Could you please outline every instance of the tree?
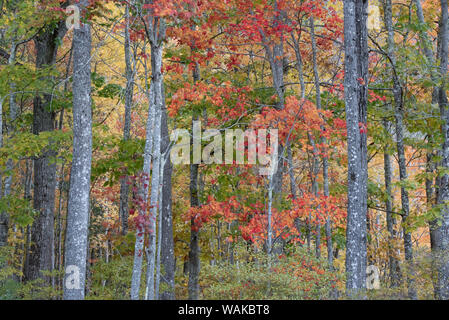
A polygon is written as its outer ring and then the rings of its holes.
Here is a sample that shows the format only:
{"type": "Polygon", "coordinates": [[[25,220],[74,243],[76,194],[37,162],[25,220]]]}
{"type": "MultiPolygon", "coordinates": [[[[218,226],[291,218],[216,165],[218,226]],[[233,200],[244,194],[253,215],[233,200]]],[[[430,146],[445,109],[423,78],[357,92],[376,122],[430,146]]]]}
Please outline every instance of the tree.
{"type": "MultiPolygon", "coordinates": [[[[34,160],[34,186],[33,207],[40,214],[34,222],[31,231],[31,243],[29,259],[24,270],[25,276],[27,280],[34,280],[42,277],[41,271],[44,270],[50,271],[54,268],[52,259],[54,247],[54,214],[56,179],[56,164],[54,159],[57,154],[50,140],[49,144],[42,156],[34,160]]],[[[35,38],[34,42],[36,50],[36,68],[41,69],[51,67],[55,65],[58,49],[58,44],[64,36],[67,31],[64,20],[59,22],[47,25],[35,38]]],[[[37,93],[33,103],[33,132],[36,136],[43,132],[51,131],[55,130],[55,118],[56,114],[53,104],[54,96],[50,93],[37,93]]],[[[50,284],[50,276],[44,277],[46,283],[50,284]]],[[[63,6],[67,6],[67,1],[63,6]]]]}
{"type": "Polygon", "coordinates": [[[147,124],[147,134],[145,147],[144,162],[140,192],[139,219],[135,248],[131,292],[131,299],[138,299],[139,295],[141,271],[143,251],[143,243],[146,226],[149,226],[149,243],[146,251],[147,257],[147,282],[145,292],[145,299],[153,300],[155,296],[154,279],[156,251],[156,222],[158,211],[160,212],[159,194],[161,157],[161,124],[162,118],[163,96],[162,56],[166,30],[166,26],[163,17],[155,15],[158,3],[154,4],[144,5],[144,9],[148,9],[150,14],[146,18],[142,17],[145,28],[146,35],[151,47],[151,70],[152,74],[149,92],[149,110],[147,124]],[[152,164],[150,207],[150,214],[148,222],[145,221],[149,183],[150,170],[151,162],[152,164]]]}
{"type": "MultiPolygon", "coordinates": [[[[136,57],[131,55],[130,22],[130,10],[129,5],[126,5],[125,20],[125,41],[124,45],[125,49],[126,78],[125,101],[125,119],[123,133],[123,141],[128,141],[130,138],[132,109],[133,103],[134,83],[136,64],[136,57]]],[[[122,234],[126,235],[128,231],[128,226],[129,206],[128,202],[129,196],[129,186],[128,181],[129,177],[126,175],[121,179],[120,194],[120,202],[119,213],[122,224],[122,234]]]]}
{"type": "Polygon", "coordinates": [[[165,284],[165,289],[160,295],[160,300],[171,300],[175,299],[174,287],[175,285],[175,258],[173,232],[172,198],[172,177],[173,165],[171,161],[170,154],[171,146],[168,127],[168,120],[167,109],[165,103],[165,89],[163,95],[164,99],[162,114],[162,125],[161,129],[162,133],[161,142],[161,148],[162,154],[166,157],[163,169],[162,190],[162,200],[160,212],[160,219],[162,219],[161,228],[159,232],[162,233],[161,244],[161,250],[163,270],[161,275],[162,283],[165,284]]]}
{"type": "MultiPolygon", "coordinates": [[[[437,294],[439,299],[449,300],[449,261],[447,253],[449,252],[449,210],[447,207],[447,202],[449,199],[449,174],[445,171],[441,177],[438,198],[438,203],[443,205],[443,210],[441,220],[441,225],[436,228],[435,232],[437,236],[436,246],[437,250],[437,269],[438,277],[437,284],[438,285],[437,294]]],[[[449,45],[448,14],[448,4],[447,0],[440,0],[441,10],[441,17],[439,27],[440,51],[440,63],[439,70],[441,78],[441,85],[439,89],[439,93],[438,98],[441,116],[443,123],[442,128],[443,134],[442,157],[441,165],[444,171],[449,168],[449,115],[446,89],[448,66],[449,45]]]]}
{"type": "Polygon", "coordinates": [[[409,199],[409,195],[405,185],[404,184],[408,177],[407,174],[404,139],[404,130],[405,132],[404,118],[403,88],[400,81],[399,76],[396,71],[396,58],[393,26],[392,21],[392,8],[390,0],[386,0],[384,8],[385,22],[388,34],[387,38],[388,56],[392,69],[394,106],[395,127],[396,135],[396,143],[399,162],[400,181],[403,183],[401,187],[402,218],[403,224],[405,258],[409,265],[409,270],[407,278],[408,292],[410,299],[417,299],[413,267],[413,245],[410,231],[406,229],[407,224],[406,224],[410,209],[409,199]]]}
{"type": "Polygon", "coordinates": [[[345,74],[344,82],[347,131],[348,165],[348,206],[346,240],[346,269],[347,277],[346,288],[348,296],[357,295],[365,287],[366,271],[366,225],[367,203],[367,156],[366,127],[368,66],[367,33],[366,25],[367,11],[367,1],[344,0],[345,74]]]}
{"type": "MultiPolygon", "coordinates": [[[[86,266],[88,246],[88,233],[90,202],[90,187],[92,152],[92,125],[91,100],[91,26],[85,21],[79,28],[74,30],[73,41],[73,142],[73,158],[70,179],[70,187],[68,203],[68,210],[65,255],[65,270],[66,274],[64,282],[64,300],[80,300],[84,299],[85,292],[86,266]]],[[[82,13],[86,13],[87,0],[81,0],[77,6],[82,13]]]]}

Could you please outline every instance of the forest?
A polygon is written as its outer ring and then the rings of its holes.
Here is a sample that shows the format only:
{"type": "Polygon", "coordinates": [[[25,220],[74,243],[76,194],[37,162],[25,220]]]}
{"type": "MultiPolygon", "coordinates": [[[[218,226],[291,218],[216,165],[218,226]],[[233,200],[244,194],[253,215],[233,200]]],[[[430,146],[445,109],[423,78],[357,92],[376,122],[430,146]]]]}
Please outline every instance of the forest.
{"type": "Polygon", "coordinates": [[[449,300],[449,120],[448,97],[449,19],[448,0],[0,0],[0,300],[449,300]]]}

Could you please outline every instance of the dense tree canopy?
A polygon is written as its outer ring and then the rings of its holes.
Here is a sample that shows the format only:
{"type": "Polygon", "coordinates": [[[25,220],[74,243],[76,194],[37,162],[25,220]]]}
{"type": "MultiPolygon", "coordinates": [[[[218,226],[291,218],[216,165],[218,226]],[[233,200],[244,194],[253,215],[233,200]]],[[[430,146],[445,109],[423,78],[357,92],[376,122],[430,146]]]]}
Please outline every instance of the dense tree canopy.
{"type": "Polygon", "coordinates": [[[449,115],[447,98],[449,41],[448,0],[327,0],[77,0],[0,0],[0,299],[142,299],[153,300],[196,299],[449,299],[449,115]]]}

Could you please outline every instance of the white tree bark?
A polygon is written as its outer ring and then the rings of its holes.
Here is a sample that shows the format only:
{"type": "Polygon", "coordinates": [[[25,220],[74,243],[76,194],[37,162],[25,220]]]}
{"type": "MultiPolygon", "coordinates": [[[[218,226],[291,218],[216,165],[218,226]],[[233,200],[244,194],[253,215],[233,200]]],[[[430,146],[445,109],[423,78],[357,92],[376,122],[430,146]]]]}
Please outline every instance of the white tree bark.
{"type": "MultiPolygon", "coordinates": [[[[143,179],[140,190],[141,204],[139,214],[145,216],[147,203],[150,167],[152,161],[152,172],[150,206],[150,223],[149,246],[147,251],[147,267],[145,295],[145,299],[154,300],[154,280],[156,248],[156,219],[158,210],[160,169],[161,153],[161,120],[163,100],[162,87],[162,65],[163,39],[165,39],[165,24],[163,20],[150,15],[147,20],[148,24],[146,31],[151,47],[151,56],[152,78],[149,97],[150,103],[150,109],[147,124],[147,134],[144,158],[143,179]]],[[[131,289],[131,299],[139,300],[139,295],[141,272],[143,253],[143,242],[145,234],[143,226],[138,226],[139,230],[137,231],[131,289]]]]}
{"type": "Polygon", "coordinates": [[[366,41],[366,10],[367,2],[355,0],[344,0],[344,32],[345,54],[345,76],[344,83],[347,130],[348,168],[348,197],[346,247],[346,271],[347,275],[346,288],[348,295],[355,296],[366,287],[366,215],[367,211],[366,190],[367,167],[366,162],[366,144],[363,143],[366,136],[362,135],[359,124],[366,115],[366,93],[367,71],[364,66],[367,62],[366,41]]]}
{"type": "MultiPolygon", "coordinates": [[[[65,268],[66,272],[64,284],[64,300],[79,300],[84,299],[85,288],[87,248],[88,242],[89,206],[90,179],[91,175],[92,145],[91,86],[91,32],[89,24],[83,24],[80,28],[74,30],[73,45],[73,119],[73,157],[70,181],[65,256],[65,268]]],[[[78,5],[82,13],[88,4],[88,0],[81,0],[78,5]]]]}
{"type": "Polygon", "coordinates": [[[160,181],[159,186],[159,198],[158,202],[159,206],[158,224],[157,233],[158,238],[157,243],[156,271],[155,290],[155,300],[159,300],[159,293],[161,273],[161,259],[162,237],[162,223],[164,218],[162,214],[162,210],[161,206],[163,198],[162,190],[163,188],[164,175],[164,171],[166,160],[166,153],[161,155],[160,175],[159,180],[160,181]]]}
{"type": "MultiPolygon", "coordinates": [[[[139,210],[139,215],[145,217],[146,215],[146,209],[148,200],[149,180],[151,169],[153,142],[153,130],[155,113],[154,94],[154,87],[152,82],[148,91],[149,105],[149,109],[146,128],[146,142],[144,152],[144,162],[140,184],[139,195],[139,202],[138,206],[139,210]]],[[[131,300],[139,300],[139,293],[144,249],[145,227],[137,225],[136,236],[134,259],[131,288],[131,300]]]]}

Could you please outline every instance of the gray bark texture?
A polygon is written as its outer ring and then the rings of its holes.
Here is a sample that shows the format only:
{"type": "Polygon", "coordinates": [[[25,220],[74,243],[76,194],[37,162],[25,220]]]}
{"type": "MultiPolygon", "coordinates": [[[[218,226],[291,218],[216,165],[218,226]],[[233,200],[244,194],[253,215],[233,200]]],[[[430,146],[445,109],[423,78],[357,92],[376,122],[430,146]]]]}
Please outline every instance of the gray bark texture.
{"type": "MultiPolygon", "coordinates": [[[[404,119],[403,91],[399,76],[396,72],[396,61],[395,52],[394,33],[392,21],[392,9],[391,0],[386,0],[384,7],[384,15],[385,23],[388,33],[387,42],[388,48],[387,50],[390,63],[392,67],[393,86],[394,108],[395,124],[399,167],[400,179],[401,182],[405,182],[408,178],[407,173],[405,153],[404,136],[405,126],[404,119]]],[[[405,258],[408,265],[407,280],[408,294],[411,299],[417,299],[417,295],[415,285],[413,259],[413,247],[411,235],[411,232],[406,229],[406,225],[409,214],[409,198],[408,191],[404,185],[401,185],[402,222],[403,226],[404,248],[405,258]]]]}
{"type": "MultiPolygon", "coordinates": [[[[124,43],[125,51],[126,76],[125,103],[125,116],[123,136],[123,140],[126,141],[130,139],[131,121],[131,115],[133,99],[134,85],[134,77],[135,67],[133,63],[134,60],[131,54],[131,46],[129,26],[129,6],[127,6],[125,20],[126,18],[125,31],[125,45],[124,43]]],[[[119,214],[122,225],[122,234],[126,235],[128,231],[129,201],[129,190],[128,177],[125,173],[125,177],[122,178],[120,182],[120,199],[119,214]]]]}
{"type": "MultiPolygon", "coordinates": [[[[427,32],[421,28],[419,34],[421,46],[429,64],[429,72],[431,80],[435,83],[437,82],[437,69],[435,65],[435,62],[441,54],[441,31],[438,35],[437,48],[437,57],[435,59],[431,43],[427,32]]],[[[438,228],[438,219],[435,219],[429,222],[430,240],[432,255],[432,269],[434,273],[436,268],[438,255],[438,244],[440,241],[440,234],[438,228]]],[[[426,195],[429,208],[433,206],[433,202],[432,199],[435,193],[436,202],[439,202],[439,190],[433,187],[433,179],[426,179],[426,195]]],[[[418,20],[423,27],[426,23],[424,17],[422,6],[420,0],[415,0],[416,12],[418,20]]],[[[434,172],[436,165],[433,160],[433,151],[427,152],[427,160],[426,171],[430,173],[434,172]]],[[[432,104],[438,103],[441,109],[443,101],[439,98],[439,88],[435,86],[432,93],[432,104]]],[[[434,285],[434,295],[438,300],[440,291],[438,281],[432,276],[434,285]]],[[[438,185],[442,178],[437,177],[435,184],[438,185]]],[[[432,143],[432,137],[429,135],[428,143],[432,143]]],[[[440,20],[440,31],[441,29],[441,18],[440,20]]]]}
{"type": "MultiPolygon", "coordinates": [[[[85,290],[86,269],[88,238],[88,233],[90,202],[90,186],[92,151],[92,124],[91,101],[91,30],[90,25],[83,23],[80,28],[74,30],[73,45],[73,156],[70,180],[70,188],[69,192],[65,255],[65,267],[66,273],[64,283],[64,300],[84,300],[85,290]]],[[[82,13],[88,4],[88,0],[82,0],[78,5],[82,13]]]]}
{"type": "MultiPolygon", "coordinates": [[[[29,259],[25,270],[25,279],[30,280],[34,280],[43,277],[44,282],[49,284],[50,279],[48,276],[42,277],[41,270],[46,270],[50,271],[54,267],[52,261],[54,238],[54,216],[56,181],[56,165],[55,161],[56,152],[53,150],[51,140],[49,145],[39,158],[34,160],[34,186],[33,207],[39,214],[33,223],[31,230],[31,241],[29,259]]],[[[40,69],[54,65],[58,49],[57,46],[57,40],[62,38],[66,30],[62,22],[58,26],[53,28],[49,27],[35,38],[36,58],[36,68],[40,69]]],[[[34,99],[33,116],[33,132],[36,136],[43,132],[55,130],[55,112],[52,107],[52,95],[46,93],[37,95],[34,99]]]]}
{"type": "MultiPolygon", "coordinates": [[[[389,234],[389,238],[391,242],[397,237],[397,233],[395,229],[396,221],[393,215],[392,194],[392,172],[390,156],[388,146],[385,146],[384,151],[384,175],[385,181],[386,201],[385,199],[386,215],[387,229],[389,234]]],[[[393,249],[389,247],[389,271],[390,283],[391,287],[396,287],[400,285],[401,278],[401,274],[398,260],[394,254],[393,249]]],[[[389,132],[389,125],[388,121],[384,119],[383,124],[385,131],[389,132]]]]}
{"type": "Polygon", "coordinates": [[[367,68],[368,58],[366,22],[368,1],[344,0],[344,33],[345,55],[345,77],[344,81],[347,128],[348,166],[348,199],[346,245],[346,271],[347,275],[346,288],[348,296],[356,297],[366,286],[366,227],[367,205],[367,164],[366,135],[362,131],[358,124],[366,125],[366,115],[367,68]]]}
{"type": "MultiPolygon", "coordinates": [[[[146,278],[145,299],[153,300],[155,296],[154,277],[155,272],[156,246],[156,220],[159,207],[159,185],[161,154],[161,126],[163,99],[162,55],[163,51],[163,41],[165,38],[165,24],[163,20],[153,16],[150,14],[147,19],[146,35],[151,47],[151,65],[152,77],[149,93],[149,111],[147,123],[146,143],[144,154],[144,164],[142,172],[143,176],[140,186],[140,194],[139,215],[145,217],[147,208],[150,170],[152,164],[151,190],[150,203],[150,221],[149,244],[146,250],[147,258],[147,269],[146,278]]],[[[142,264],[145,232],[144,226],[140,225],[137,230],[131,288],[131,299],[135,300],[139,299],[139,294],[142,264]]]]}
{"type": "MultiPolygon", "coordinates": [[[[171,300],[175,299],[174,287],[175,265],[173,230],[172,201],[172,176],[173,166],[171,162],[170,154],[168,149],[170,145],[170,138],[168,129],[167,112],[165,103],[163,103],[161,136],[161,149],[163,154],[167,154],[167,159],[164,166],[163,171],[162,198],[162,204],[160,212],[162,219],[162,226],[161,230],[162,234],[161,249],[161,260],[162,264],[161,281],[162,283],[160,297],[161,300],[171,300]]],[[[165,97],[164,92],[162,97],[165,97]]]]}
{"type": "Polygon", "coordinates": [[[162,97],[162,76],[161,72],[162,68],[162,43],[157,45],[152,42],[152,80],[154,83],[156,113],[153,137],[153,151],[152,158],[153,158],[152,173],[150,203],[150,225],[149,242],[147,256],[148,269],[147,274],[146,298],[150,300],[154,300],[155,294],[154,279],[156,251],[156,222],[159,209],[159,191],[160,179],[161,153],[161,131],[162,97]]]}
{"type": "MultiPolygon", "coordinates": [[[[151,166],[153,143],[153,130],[155,113],[154,94],[154,87],[151,82],[148,97],[149,95],[149,109],[146,127],[146,142],[144,152],[144,161],[139,189],[138,200],[139,204],[138,205],[139,212],[138,214],[145,217],[148,199],[149,181],[151,170],[151,166]]],[[[131,300],[139,300],[139,295],[144,249],[144,241],[145,235],[143,226],[138,225],[136,231],[136,237],[133,268],[131,286],[131,300]]]]}
{"type": "MultiPolygon", "coordinates": [[[[437,253],[437,259],[436,263],[437,273],[437,299],[449,300],[449,210],[447,203],[449,200],[449,174],[446,173],[441,176],[438,198],[438,204],[444,204],[442,212],[441,225],[435,228],[436,236],[436,241],[435,245],[437,253]]],[[[442,130],[443,134],[442,157],[441,166],[445,169],[449,169],[449,116],[448,103],[446,91],[448,66],[449,43],[448,16],[448,0],[441,0],[441,13],[439,37],[440,41],[440,61],[439,72],[442,79],[438,98],[441,116],[443,120],[442,130]]]]}

